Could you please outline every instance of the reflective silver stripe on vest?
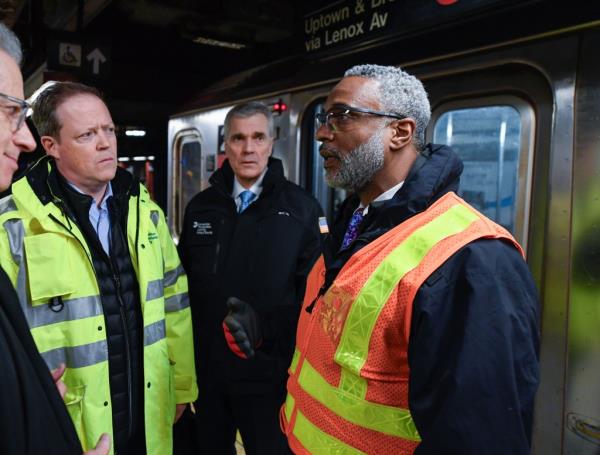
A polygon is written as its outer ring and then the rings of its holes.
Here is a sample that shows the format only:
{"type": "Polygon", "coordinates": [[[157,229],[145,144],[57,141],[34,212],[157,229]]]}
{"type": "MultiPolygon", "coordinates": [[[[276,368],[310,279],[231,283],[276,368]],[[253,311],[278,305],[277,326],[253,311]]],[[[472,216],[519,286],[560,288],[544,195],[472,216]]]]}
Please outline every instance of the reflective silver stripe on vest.
{"type": "Polygon", "coordinates": [[[147,288],[146,297],[146,301],[156,299],[162,297],[164,294],[164,287],[162,278],[157,280],[149,281],[147,288]]]}
{"type": "Polygon", "coordinates": [[[187,293],[180,294],[174,295],[170,297],[165,300],[165,312],[169,313],[170,312],[175,312],[183,309],[188,307],[190,303],[189,302],[189,297],[187,293]]]}
{"type": "Polygon", "coordinates": [[[99,296],[89,296],[78,298],[62,300],[62,305],[51,307],[49,303],[35,306],[27,305],[23,305],[23,309],[30,328],[34,328],[56,323],[77,320],[97,316],[103,314],[102,304],[99,296]]]}
{"type": "Polygon", "coordinates": [[[1,199],[0,200],[0,215],[1,215],[10,211],[16,211],[17,209],[16,205],[14,202],[13,197],[9,195],[1,199]]]}
{"type": "Polygon", "coordinates": [[[18,271],[16,285],[16,292],[23,307],[27,305],[27,295],[26,266],[23,251],[24,240],[25,232],[22,220],[18,219],[8,219],[3,225],[8,237],[9,245],[14,262],[18,265],[18,271]]]}
{"type": "Polygon", "coordinates": [[[108,349],[106,339],[93,343],[72,347],[62,347],[41,353],[49,369],[56,369],[61,363],[65,363],[68,368],[80,368],[100,363],[108,360],[108,349]]]}
{"type": "Polygon", "coordinates": [[[166,337],[166,327],[165,320],[163,319],[144,327],[144,345],[147,346],[152,344],[166,337]]]}
{"type": "Polygon", "coordinates": [[[177,281],[179,277],[185,274],[185,272],[181,263],[178,267],[173,270],[165,272],[164,277],[164,285],[165,287],[174,285],[177,281]]]}
{"type": "Polygon", "coordinates": [[[160,217],[159,212],[157,211],[151,211],[150,216],[151,219],[156,228],[157,227],[160,217]]]}

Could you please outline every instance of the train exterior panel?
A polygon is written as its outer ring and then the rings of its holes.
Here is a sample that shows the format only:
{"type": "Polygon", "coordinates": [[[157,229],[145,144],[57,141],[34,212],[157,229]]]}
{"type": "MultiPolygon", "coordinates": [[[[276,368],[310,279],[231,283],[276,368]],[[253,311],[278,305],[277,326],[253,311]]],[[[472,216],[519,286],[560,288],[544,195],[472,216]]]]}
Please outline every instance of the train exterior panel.
{"type": "MultiPolygon", "coordinates": [[[[273,106],[283,102],[287,109],[275,115],[277,134],[274,155],[283,160],[287,177],[308,189],[317,197],[330,217],[345,194],[326,188],[314,133],[314,117],[328,93],[347,67],[362,63],[397,64],[423,80],[430,97],[433,117],[427,132],[427,140],[450,145],[462,156],[466,166],[461,183],[461,195],[490,217],[509,229],[524,247],[542,299],[541,341],[541,384],[537,395],[532,454],[597,455],[600,451],[600,220],[600,69],[597,63],[597,50],[600,46],[600,22],[589,12],[589,19],[579,19],[559,27],[549,20],[546,29],[534,34],[501,34],[482,45],[474,38],[465,39],[458,50],[419,58],[419,54],[406,61],[401,50],[411,37],[369,47],[361,42],[335,56],[316,57],[312,67],[272,83],[261,83],[255,73],[240,76],[234,89],[217,87],[195,106],[171,118],[169,125],[169,219],[174,236],[178,236],[184,205],[194,193],[208,186],[210,174],[222,160],[220,131],[228,108],[240,101],[256,99],[273,106]]],[[[494,13],[488,13],[485,20],[494,22],[494,13]]],[[[537,2],[539,8],[550,6],[537,2]]]]}

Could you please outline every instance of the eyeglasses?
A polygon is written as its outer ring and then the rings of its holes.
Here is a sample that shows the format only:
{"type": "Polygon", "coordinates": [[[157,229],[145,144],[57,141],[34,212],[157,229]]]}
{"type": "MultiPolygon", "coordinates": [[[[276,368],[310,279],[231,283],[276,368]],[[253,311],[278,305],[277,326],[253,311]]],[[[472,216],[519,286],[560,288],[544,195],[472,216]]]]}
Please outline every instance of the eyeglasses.
{"type": "Polygon", "coordinates": [[[21,128],[25,120],[31,105],[27,101],[1,93],[0,94],[0,99],[4,99],[10,102],[11,104],[6,104],[0,103],[0,108],[6,111],[11,125],[11,132],[14,133],[21,128]]]}
{"type": "Polygon", "coordinates": [[[406,118],[406,116],[390,112],[377,111],[365,108],[346,106],[338,106],[327,112],[320,112],[315,114],[316,126],[317,129],[322,126],[327,126],[332,131],[342,131],[348,128],[357,117],[351,114],[366,114],[381,117],[388,117],[398,119],[400,120],[406,118]]]}

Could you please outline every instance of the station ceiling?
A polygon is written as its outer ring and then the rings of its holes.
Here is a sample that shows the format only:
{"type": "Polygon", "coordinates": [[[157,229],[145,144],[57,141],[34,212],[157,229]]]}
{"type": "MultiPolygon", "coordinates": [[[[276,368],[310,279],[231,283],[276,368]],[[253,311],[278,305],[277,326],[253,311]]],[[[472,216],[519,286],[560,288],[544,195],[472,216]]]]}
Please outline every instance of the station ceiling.
{"type": "MultiPolygon", "coordinates": [[[[103,93],[119,132],[119,156],[155,155],[156,200],[166,208],[166,170],[168,118],[204,90],[230,76],[301,50],[302,41],[297,39],[304,15],[321,7],[323,2],[312,0],[0,0],[0,19],[15,31],[21,40],[24,51],[23,72],[27,97],[46,80],[75,80],[98,87],[103,93]],[[82,45],[81,60],[85,61],[90,49],[98,48],[106,59],[98,62],[104,73],[100,76],[55,65],[59,51],[59,43],[77,43],[82,45]],[[144,138],[128,138],[123,131],[132,127],[144,129],[147,133],[144,138]]],[[[22,154],[23,161],[33,162],[44,153],[39,147],[34,154],[22,154]]]]}
{"type": "Polygon", "coordinates": [[[304,0],[86,0],[0,0],[0,16],[20,36],[25,50],[24,75],[26,79],[45,67],[47,72],[53,70],[51,63],[57,42],[77,39],[85,43],[100,44],[110,52],[110,74],[100,78],[78,75],[78,79],[100,86],[110,98],[137,100],[151,100],[156,104],[177,105],[186,101],[194,91],[201,90],[222,78],[290,53],[299,46],[293,36],[306,12],[317,9],[323,2],[304,0]]]}

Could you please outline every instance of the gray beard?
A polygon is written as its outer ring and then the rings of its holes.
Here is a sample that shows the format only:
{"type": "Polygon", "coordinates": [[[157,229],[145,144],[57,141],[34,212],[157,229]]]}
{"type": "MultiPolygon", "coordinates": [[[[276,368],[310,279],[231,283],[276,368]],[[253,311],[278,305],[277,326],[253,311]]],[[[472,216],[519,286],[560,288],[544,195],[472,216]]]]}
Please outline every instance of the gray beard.
{"type": "Polygon", "coordinates": [[[329,186],[343,189],[347,191],[358,192],[364,188],[372,181],[375,174],[384,167],[384,145],[383,141],[384,129],[382,128],[376,132],[365,142],[346,154],[343,154],[335,150],[328,150],[336,155],[340,162],[339,169],[334,173],[326,172],[326,180],[329,186]]]}

